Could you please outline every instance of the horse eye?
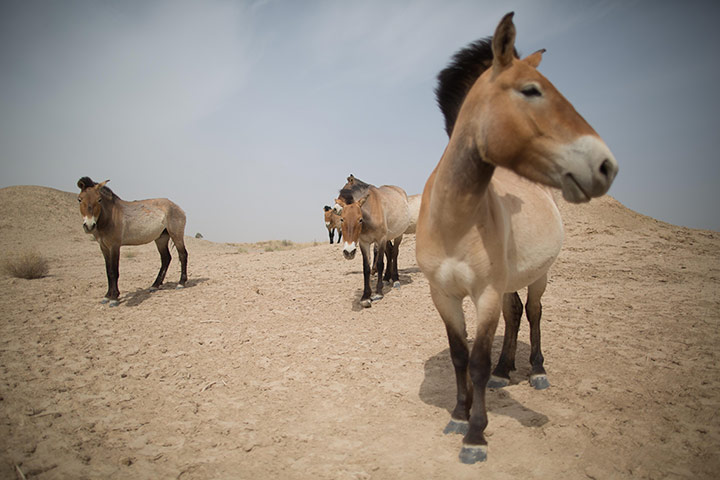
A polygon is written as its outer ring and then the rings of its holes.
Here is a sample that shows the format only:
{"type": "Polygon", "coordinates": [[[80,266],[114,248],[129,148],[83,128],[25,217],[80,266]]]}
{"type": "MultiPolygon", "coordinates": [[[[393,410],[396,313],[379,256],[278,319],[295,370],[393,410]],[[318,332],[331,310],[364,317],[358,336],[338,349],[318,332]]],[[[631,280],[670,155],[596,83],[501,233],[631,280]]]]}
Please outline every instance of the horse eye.
{"type": "Polygon", "coordinates": [[[521,91],[522,94],[527,97],[538,97],[542,96],[542,94],[538,88],[534,85],[529,85],[522,88],[521,91]]]}
{"type": "Polygon", "coordinates": [[[359,220],[359,223],[363,223],[363,219],[361,217],[359,220]]]}
{"type": "Polygon", "coordinates": [[[102,201],[102,197],[99,197],[98,199],[98,203],[101,203],[102,201]]]}
{"type": "Polygon", "coordinates": [[[340,222],[343,223],[344,221],[343,217],[342,219],[341,217],[340,222]]]}
{"type": "Polygon", "coordinates": [[[82,200],[82,199],[78,197],[77,201],[78,199],[78,203],[79,201],[81,204],[82,200]]]}

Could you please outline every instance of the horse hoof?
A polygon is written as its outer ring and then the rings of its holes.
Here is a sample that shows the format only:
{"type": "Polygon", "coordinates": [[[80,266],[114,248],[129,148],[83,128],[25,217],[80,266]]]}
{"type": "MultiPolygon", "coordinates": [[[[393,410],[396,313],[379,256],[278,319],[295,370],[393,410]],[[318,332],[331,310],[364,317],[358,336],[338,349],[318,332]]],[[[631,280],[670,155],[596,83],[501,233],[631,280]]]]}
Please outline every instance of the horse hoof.
{"type": "Polygon", "coordinates": [[[111,300],[107,297],[104,297],[100,302],[102,304],[106,304],[111,300]]]}
{"type": "Polygon", "coordinates": [[[365,308],[370,308],[372,305],[372,301],[369,299],[365,299],[360,301],[360,305],[365,308]]]}
{"type": "Polygon", "coordinates": [[[176,287],[177,290],[185,288],[185,286],[181,284],[178,284],[176,287]]]}
{"type": "Polygon", "coordinates": [[[376,302],[381,300],[385,297],[384,296],[379,294],[376,294],[371,297],[372,302],[376,302]]]}
{"type": "Polygon", "coordinates": [[[487,446],[463,446],[459,455],[460,461],[465,464],[473,464],[479,462],[483,462],[487,460],[487,446]]]}
{"type": "Polygon", "coordinates": [[[399,281],[395,281],[393,284],[393,288],[399,289],[400,287],[401,286],[399,281]]]}
{"type": "Polygon", "coordinates": [[[150,292],[154,292],[160,289],[158,288],[160,287],[153,286],[152,285],[149,289],[150,292]]]}
{"type": "Polygon", "coordinates": [[[449,423],[446,426],[443,431],[444,434],[459,434],[464,435],[468,433],[469,427],[469,422],[460,420],[451,419],[449,423]]]}
{"type": "Polygon", "coordinates": [[[489,381],[488,379],[487,388],[500,388],[507,387],[510,383],[510,379],[508,378],[496,377],[495,375],[491,375],[489,381]]]}
{"type": "Polygon", "coordinates": [[[537,390],[543,390],[549,387],[550,384],[545,374],[540,374],[538,375],[534,375],[530,377],[530,384],[537,390]]]}
{"type": "Polygon", "coordinates": [[[117,300],[110,300],[109,303],[109,307],[117,307],[119,305],[119,301],[117,300]]]}

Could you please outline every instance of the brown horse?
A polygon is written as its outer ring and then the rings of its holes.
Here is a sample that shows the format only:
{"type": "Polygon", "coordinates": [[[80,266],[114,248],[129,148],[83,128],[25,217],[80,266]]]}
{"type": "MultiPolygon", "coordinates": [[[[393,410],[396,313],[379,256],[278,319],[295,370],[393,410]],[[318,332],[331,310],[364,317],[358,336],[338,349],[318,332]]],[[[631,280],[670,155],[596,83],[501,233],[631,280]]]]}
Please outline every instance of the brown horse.
{"type": "Polygon", "coordinates": [[[329,235],[329,243],[332,244],[334,243],[334,239],[335,231],[339,232],[338,233],[338,243],[340,243],[342,236],[340,216],[334,211],[332,207],[326,205],[324,208],[324,216],[326,228],[328,229],[329,235]]]}
{"type": "Polygon", "coordinates": [[[343,253],[344,257],[349,260],[353,259],[359,245],[363,260],[364,288],[360,303],[365,308],[371,307],[373,301],[378,301],[383,298],[383,277],[384,263],[383,258],[386,248],[391,250],[388,256],[388,267],[389,277],[394,283],[395,288],[400,286],[397,265],[397,256],[402,237],[410,221],[406,192],[401,187],[385,185],[380,187],[368,186],[365,195],[356,200],[351,189],[340,190],[340,196],[336,201],[336,208],[341,209],[342,223],[342,233],[345,238],[343,253]],[[370,282],[371,271],[369,247],[373,244],[377,246],[375,257],[378,277],[376,294],[371,297],[372,293],[370,282]]]}
{"type": "Polygon", "coordinates": [[[105,259],[108,282],[108,290],[102,302],[114,307],[118,305],[119,291],[118,287],[120,247],[124,245],[140,245],[155,241],[161,257],[161,268],[151,289],[158,289],[164,280],[171,258],[168,246],[170,239],[174,243],[180,256],[181,268],[181,276],[177,288],[183,288],[187,279],[187,251],[184,245],[185,214],[179,206],[167,199],[151,199],[128,202],[121,199],[106,186],[107,180],[99,184],[86,177],[82,177],[77,184],[81,191],[78,198],[83,219],[83,228],[86,233],[91,233],[98,242],[105,259]]]}
{"type": "Polygon", "coordinates": [[[445,117],[450,140],[440,161],[428,180],[424,189],[416,236],[416,253],[419,266],[429,281],[432,299],[445,324],[457,382],[457,403],[445,432],[465,433],[459,459],[466,464],[486,460],[488,446],[483,432],[488,422],[484,392],[491,373],[491,348],[501,309],[517,317],[513,292],[529,285],[528,316],[539,318],[539,296],[544,288],[547,270],[559,250],[562,239],[559,215],[547,190],[536,183],[561,189],[567,201],[580,203],[605,194],[619,170],[612,153],[598,135],[546,78],[537,71],[543,51],[539,51],[520,61],[514,53],[515,30],[511,12],[501,20],[491,41],[477,42],[455,56],[452,64],[439,75],[438,100],[445,117]],[[477,328],[471,353],[468,346],[462,300],[469,295],[476,308],[477,328]],[[473,54],[472,50],[486,50],[483,58],[473,54]]]}

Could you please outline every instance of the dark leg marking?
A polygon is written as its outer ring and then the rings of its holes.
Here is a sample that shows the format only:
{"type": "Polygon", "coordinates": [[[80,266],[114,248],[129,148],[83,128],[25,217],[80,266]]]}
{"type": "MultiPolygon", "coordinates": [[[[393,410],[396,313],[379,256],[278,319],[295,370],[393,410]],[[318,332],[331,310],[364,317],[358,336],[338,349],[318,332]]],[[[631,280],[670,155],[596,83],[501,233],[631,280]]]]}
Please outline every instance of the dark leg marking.
{"type": "Polygon", "coordinates": [[[523,305],[517,292],[505,294],[503,297],[503,316],[505,323],[505,330],[502,351],[497,365],[488,383],[488,388],[501,388],[510,384],[510,372],[515,370],[515,360],[517,345],[517,338],[523,310],[523,305]]]}

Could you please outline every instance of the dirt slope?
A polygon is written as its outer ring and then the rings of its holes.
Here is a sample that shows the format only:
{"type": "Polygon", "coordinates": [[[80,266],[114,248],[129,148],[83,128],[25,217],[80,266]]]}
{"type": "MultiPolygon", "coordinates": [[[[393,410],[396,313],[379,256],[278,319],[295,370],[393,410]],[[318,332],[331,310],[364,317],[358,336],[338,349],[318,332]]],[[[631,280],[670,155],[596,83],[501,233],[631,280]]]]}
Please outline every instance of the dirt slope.
{"type": "MultiPolygon", "coordinates": [[[[551,388],[538,393],[528,385],[528,328],[523,324],[516,371],[508,388],[489,391],[489,460],[482,465],[466,466],[456,460],[462,438],[441,434],[454,401],[454,382],[444,329],[429,297],[428,287],[414,260],[414,237],[403,242],[400,260],[402,286],[366,311],[358,306],[362,282],[360,259],[345,262],[336,244],[287,251],[259,252],[188,237],[190,281],[185,290],[174,290],[180,269],[174,258],[165,288],[152,294],[147,290],[160,265],[154,245],[122,249],[120,286],[122,303],[115,309],[98,304],[107,287],[100,249],[82,231],[75,194],[35,186],[0,189],[0,260],[24,249],[36,249],[50,258],[50,276],[30,281],[0,276],[0,478],[15,478],[20,470],[28,479],[93,478],[314,478],[326,479],[465,478],[714,478],[720,469],[720,355],[720,234],[671,226],[633,212],[609,197],[580,207],[561,204],[567,231],[565,247],[553,270],[544,300],[543,347],[551,388]]],[[[470,337],[474,329],[473,311],[467,302],[470,337]]],[[[501,327],[495,345],[499,353],[501,327]]]]}

